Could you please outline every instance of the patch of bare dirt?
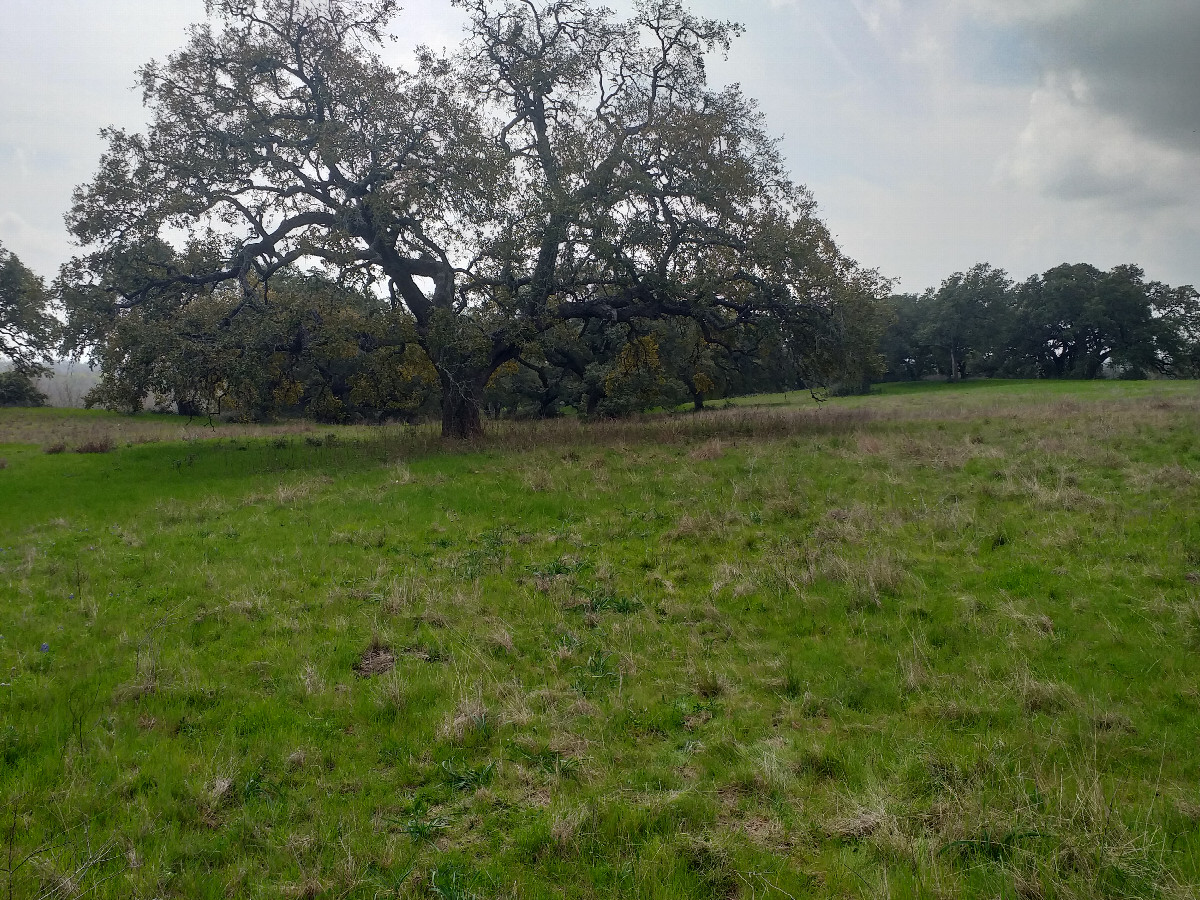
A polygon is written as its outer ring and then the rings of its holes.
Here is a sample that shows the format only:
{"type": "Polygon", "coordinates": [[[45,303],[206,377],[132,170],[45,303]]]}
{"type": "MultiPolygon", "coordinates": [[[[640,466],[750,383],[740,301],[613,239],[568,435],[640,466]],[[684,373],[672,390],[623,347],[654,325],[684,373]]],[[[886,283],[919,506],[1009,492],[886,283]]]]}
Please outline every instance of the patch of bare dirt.
{"type": "Polygon", "coordinates": [[[364,678],[385,674],[395,667],[396,657],[391,648],[375,640],[363,653],[360,658],[353,666],[355,673],[364,678]]]}

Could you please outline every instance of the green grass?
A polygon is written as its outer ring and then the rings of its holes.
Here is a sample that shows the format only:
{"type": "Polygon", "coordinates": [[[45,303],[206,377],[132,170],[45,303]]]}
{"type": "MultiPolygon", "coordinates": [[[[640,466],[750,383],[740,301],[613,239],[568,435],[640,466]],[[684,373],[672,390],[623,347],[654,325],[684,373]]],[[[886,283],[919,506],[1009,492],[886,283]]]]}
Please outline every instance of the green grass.
{"type": "Polygon", "coordinates": [[[988,383],[897,388],[812,409],[805,395],[758,399],[758,407],[588,425],[577,422],[500,426],[473,447],[443,447],[428,431],[228,427],[206,440],[174,420],[0,411],[0,843],[0,896],[177,897],[1187,897],[1200,889],[1200,396],[1195,383],[988,383]],[[68,452],[87,435],[116,436],[110,453],[68,452]]]}

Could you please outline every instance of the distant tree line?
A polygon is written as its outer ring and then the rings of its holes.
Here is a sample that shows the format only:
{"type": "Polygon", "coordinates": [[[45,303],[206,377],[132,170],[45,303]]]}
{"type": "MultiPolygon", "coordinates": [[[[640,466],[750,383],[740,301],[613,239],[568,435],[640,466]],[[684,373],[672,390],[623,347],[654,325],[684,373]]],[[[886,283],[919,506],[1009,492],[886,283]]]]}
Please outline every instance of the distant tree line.
{"type": "Polygon", "coordinates": [[[983,263],[946,279],[939,287],[920,294],[895,294],[886,302],[891,320],[879,344],[888,380],[914,380],[936,376],[956,380],[972,377],[1074,378],[1171,376],[1196,378],[1200,371],[1200,296],[1192,286],[1173,287],[1146,279],[1143,271],[1135,265],[1120,265],[1106,272],[1088,264],[1063,264],[1017,284],[1002,270],[983,263]]]}
{"type": "MultiPolygon", "coordinates": [[[[482,392],[483,409],[492,417],[550,417],[565,413],[614,416],[687,404],[699,410],[711,399],[795,389],[855,393],[877,381],[983,377],[1200,377],[1200,296],[1194,288],[1147,281],[1141,269],[1127,264],[1105,272],[1086,264],[1062,265],[1017,284],[998,268],[981,263],[920,294],[886,295],[886,281],[859,270],[830,296],[821,327],[798,333],[763,322],[714,339],[690,318],[562,322],[492,373],[482,392]]],[[[73,331],[51,314],[54,299],[70,289],[61,280],[51,290],[13,255],[0,247],[0,407],[38,405],[46,400],[35,384],[54,354],[79,351],[79,333],[105,335],[90,345],[90,361],[102,374],[85,403],[130,412],[153,406],[186,414],[257,420],[299,415],[327,422],[436,419],[442,401],[439,374],[416,339],[411,314],[385,297],[316,272],[283,271],[263,289],[264,303],[248,308],[238,290],[218,289],[140,306],[92,324],[76,306],[73,331]]]]}

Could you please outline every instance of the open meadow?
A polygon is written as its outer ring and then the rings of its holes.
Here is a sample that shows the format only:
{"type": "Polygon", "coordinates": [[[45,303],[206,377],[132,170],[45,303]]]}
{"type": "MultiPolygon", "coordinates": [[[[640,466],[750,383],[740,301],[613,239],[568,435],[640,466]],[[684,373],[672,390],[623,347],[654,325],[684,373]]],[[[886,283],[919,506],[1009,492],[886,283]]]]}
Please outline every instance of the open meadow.
{"type": "Polygon", "coordinates": [[[126,417],[74,410],[0,410],[0,898],[384,898],[1195,897],[1200,889],[1200,387],[1194,382],[997,382],[903,386],[817,405],[805,394],[749,398],[712,411],[603,422],[496,423],[474,444],[443,444],[431,428],[216,425],[164,416],[126,417]]]}

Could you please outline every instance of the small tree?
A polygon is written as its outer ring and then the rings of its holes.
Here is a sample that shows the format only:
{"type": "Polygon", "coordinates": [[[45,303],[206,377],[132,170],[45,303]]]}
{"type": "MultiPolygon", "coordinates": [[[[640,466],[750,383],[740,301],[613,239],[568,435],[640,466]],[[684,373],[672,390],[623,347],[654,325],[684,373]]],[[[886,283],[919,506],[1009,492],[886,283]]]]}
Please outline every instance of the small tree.
{"type": "Polygon", "coordinates": [[[1003,351],[1003,338],[1007,331],[1010,312],[1012,283],[1004,271],[982,262],[965,272],[955,273],[945,280],[936,292],[929,292],[922,300],[924,321],[917,338],[933,349],[950,380],[957,381],[968,376],[970,361],[983,362],[990,371],[996,368],[997,358],[1003,351]]]}
{"type": "Polygon", "coordinates": [[[0,372],[0,407],[33,407],[44,406],[48,399],[47,395],[40,391],[31,377],[26,373],[14,370],[0,372]]]}
{"type": "Polygon", "coordinates": [[[42,280],[22,264],[18,257],[7,250],[0,243],[0,357],[23,377],[30,378],[48,372],[47,366],[57,335],[57,322],[48,310],[50,298],[42,280]]]}
{"type": "Polygon", "coordinates": [[[0,362],[9,367],[9,371],[0,371],[0,406],[42,406],[49,398],[36,387],[35,379],[50,372],[48,364],[57,333],[57,322],[49,312],[49,297],[42,280],[21,263],[18,257],[0,245],[0,362]]]}

